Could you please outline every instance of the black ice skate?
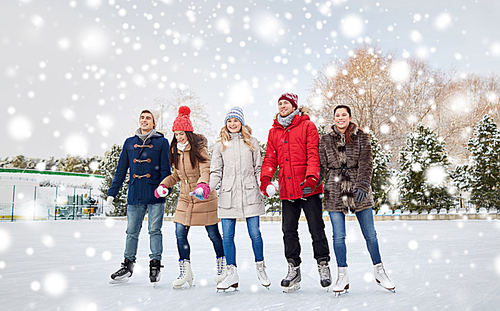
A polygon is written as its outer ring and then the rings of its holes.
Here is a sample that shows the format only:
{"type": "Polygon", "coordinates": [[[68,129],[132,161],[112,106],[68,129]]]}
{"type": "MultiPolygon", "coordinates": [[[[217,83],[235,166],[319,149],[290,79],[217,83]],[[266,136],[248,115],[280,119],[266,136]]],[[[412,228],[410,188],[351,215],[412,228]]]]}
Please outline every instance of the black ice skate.
{"type": "Polygon", "coordinates": [[[301,274],[300,270],[300,266],[296,266],[294,260],[292,259],[288,259],[288,272],[285,278],[281,281],[281,285],[284,293],[300,289],[301,274]]]}
{"type": "Polygon", "coordinates": [[[160,261],[155,259],[154,259],[152,260],[151,260],[149,265],[150,267],[150,271],[149,275],[150,281],[153,285],[153,287],[156,287],[156,284],[160,281],[161,273],[160,268],[163,268],[160,261]]]}
{"type": "Polygon", "coordinates": [[[132,276],[135,263],[135,261],[133,262],[126,258],[125,258],[123,263],[121,263],[121,268],[117,271],[111,275],[110,285],[111,284],[115,284],[124,283],[128,282],[129,278],[132,276]]]}
{"type": "Polygon", "coordinates": [[[320,277],[320,283],[322,287],[326,287],[328,292],[328,287],[330,286],[332,282],[331,279],[331,275],[328,263],[327,261],[320,261],[318,264],[318,270],[320,277]]]}

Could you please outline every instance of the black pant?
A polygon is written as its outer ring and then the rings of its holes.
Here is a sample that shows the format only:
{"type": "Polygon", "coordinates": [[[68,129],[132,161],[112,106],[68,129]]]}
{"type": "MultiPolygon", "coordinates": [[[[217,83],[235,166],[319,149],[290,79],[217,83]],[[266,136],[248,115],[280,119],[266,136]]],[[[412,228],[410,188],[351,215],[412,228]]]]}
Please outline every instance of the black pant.
{"type": "Polygon", "coordinates": [[[285,251],[285,256],[288,260],[292,259],[297,267],[301,262],[300,254],[301,250],[298,233],[298,228],[301,209],[303,209],[305,214],[310,234],[311,234],[314,257],[318,263],[321,261],[330,261],[328,241],[325,234],[325,227],[322,215],[322,203],[318,193],[304,199],[292,200],[282,200],[282,228],[285,251]]]}

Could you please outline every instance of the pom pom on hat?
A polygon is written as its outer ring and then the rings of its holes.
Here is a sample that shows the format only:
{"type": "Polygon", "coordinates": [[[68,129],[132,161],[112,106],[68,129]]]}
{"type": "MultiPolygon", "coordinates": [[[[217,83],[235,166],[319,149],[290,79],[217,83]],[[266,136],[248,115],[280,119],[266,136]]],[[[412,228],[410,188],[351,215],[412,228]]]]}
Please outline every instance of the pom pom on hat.
{"type": "Polygon", "coordinates": [[[290,102],[295,108],[298,108],[298,95],[291,93],[285,93],[281,95],[278,101],[278,102],[282,100],[286,100],[290,102]]]}
{"type": "Polygon", "coordinates": [[[178,112],[179,110],[179,114],[176,118],[173,123],[172,130],[173,132],[178,131],[193,132],[194,130],[192,124],[190,120],[190,113],[191,111],[189,107],[185,106],[180,106],[178,112]]]}
{"type": "Polygon", "coordinates": [[[236,107],[236,106],[232,108],[231,108],[226,115],[225,119],[224,120],[224,124],[226,124],[228,119],[232,118],[236,118],[240,121],[243,126],[245,125],[245,120],[243,111],[240,107],[236,107]]]}

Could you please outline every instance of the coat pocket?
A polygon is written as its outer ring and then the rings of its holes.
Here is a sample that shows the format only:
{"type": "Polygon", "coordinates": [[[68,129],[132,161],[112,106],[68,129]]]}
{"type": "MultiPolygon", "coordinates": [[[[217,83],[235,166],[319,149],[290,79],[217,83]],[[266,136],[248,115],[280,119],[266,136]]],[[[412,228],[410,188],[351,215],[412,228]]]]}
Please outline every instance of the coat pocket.
{"type": "Polygon", "coordinates": [[[262,195],[261,195],[259,186],[256,184],[246,184],[245,187],[245,195],[247,202],[247,204],[251,205],[252,204],[258,204],[262,202],[262,195]]]}
{"type": "Polygon", "coordinates": [[[222,208],[230,208],[231,206],[231,186],[227,187],[221,186],[218,196],[218,206],[222,208]]]}

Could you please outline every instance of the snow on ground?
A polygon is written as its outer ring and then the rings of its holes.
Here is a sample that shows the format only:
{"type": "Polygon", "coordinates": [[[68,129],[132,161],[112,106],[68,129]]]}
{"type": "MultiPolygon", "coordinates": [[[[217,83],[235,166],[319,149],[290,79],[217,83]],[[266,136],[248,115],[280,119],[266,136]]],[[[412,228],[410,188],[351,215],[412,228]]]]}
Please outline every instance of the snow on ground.
{"type": "MultiPolygon", "coordinates": [[[[2,310],[124,310],[344,310],[495,310],[500,304],[500,221],[394,221],[376,222],[383,261],[390,276],[396,285],[396,294],[391,293],[376,285],[373,279],[372,266],[357,222],[349,221],[347,225],[348,234],[347,245],[351,289],[349,294],[338,298],[320,287],[306,223],[301,221],[300,234],[302,245],[302,289],[285,295],[278,284],[286,273],[286,262],[284,258],[280,222],[262,222],[261,227],[265,245],[265,258],[272,284],[269,291],[258,284],[245,222],[238,222],[236,239],[238,270],[240,281],[239,291],[234,293],[216,293],[215,276],[215,256],[204,228],[194,227],[190,232],[191,254],[195,287],[181,290],[172,289],[171,282],[178,276],[177,255],[173,222],[164,222],[164,250],[162,280],[155,289],[150,285],[148,277],[149,246],[146,222],[139,243],[138,260],[134,274],[129,283],[117,285],[108,284],[110,274],[118,269],[123,256],[126,221],[100,220],[58,221],[0,223],[0,305],[2,310]]],[[[331,250],[331,223],[326,223],[331,250]]],[[[336,279],[336,268],[331,273],[336,279]]]]}

